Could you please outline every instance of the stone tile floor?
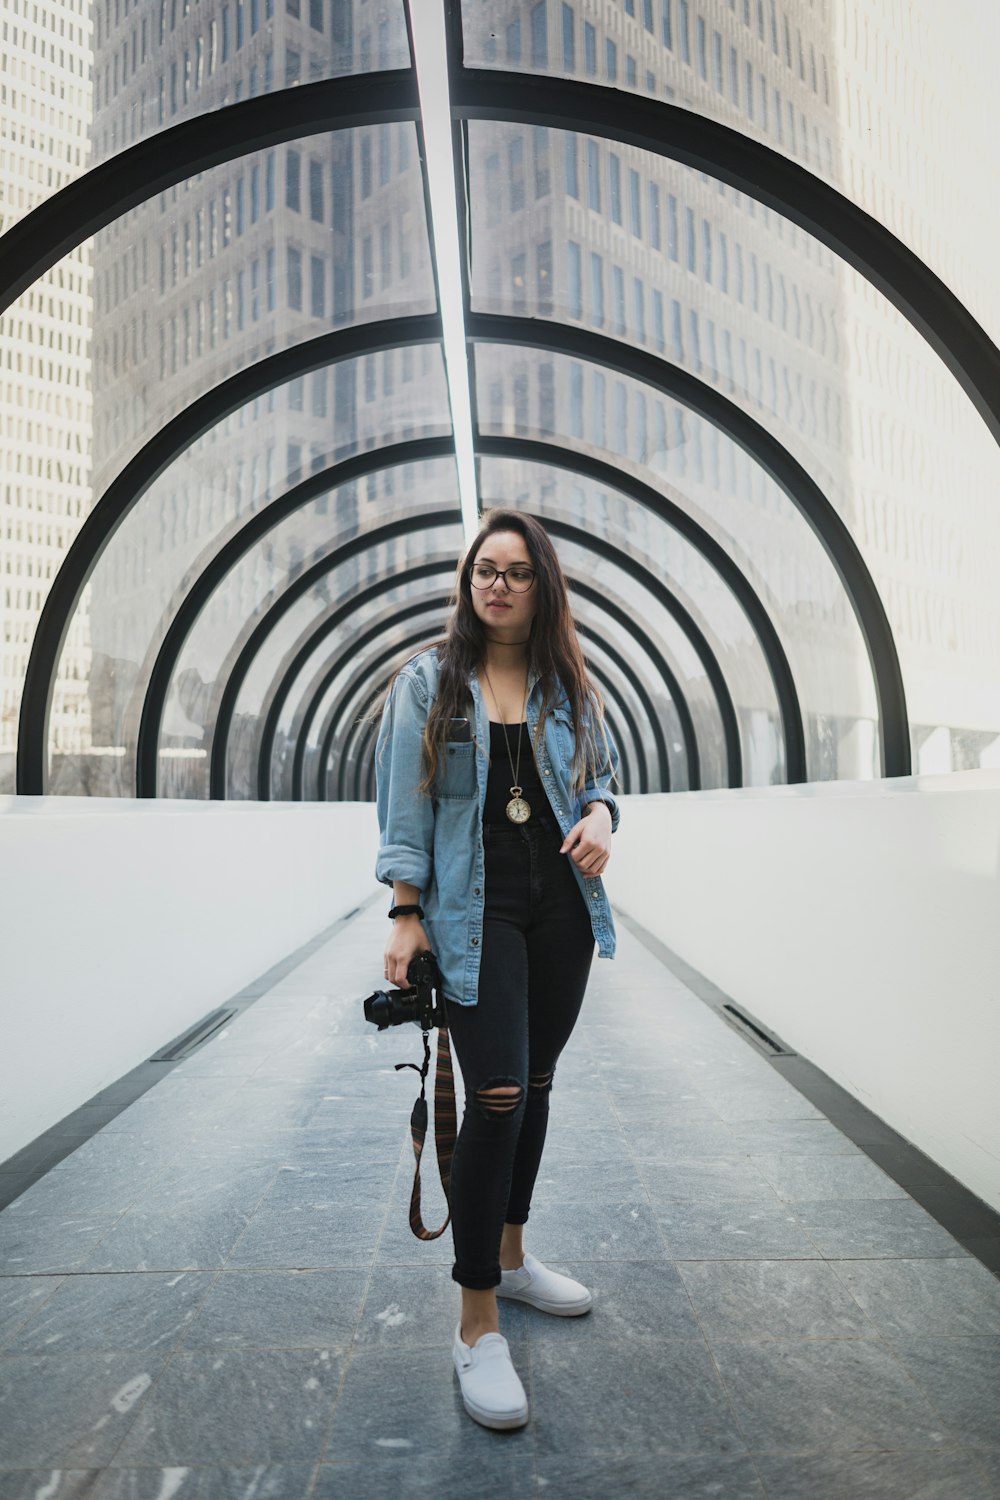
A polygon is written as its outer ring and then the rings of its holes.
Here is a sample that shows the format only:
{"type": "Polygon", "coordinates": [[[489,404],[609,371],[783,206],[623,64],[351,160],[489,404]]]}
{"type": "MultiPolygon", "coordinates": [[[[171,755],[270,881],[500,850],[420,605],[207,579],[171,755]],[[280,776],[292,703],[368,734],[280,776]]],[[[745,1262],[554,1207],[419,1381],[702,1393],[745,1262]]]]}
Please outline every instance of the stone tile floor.
{"type": "MultiPolygon", "coordinates": [[[[549,1141],[528,1236],[532,1250],[591,1285],[596,1306],[583,1320],[560,1320],[505,1304],[502,1321],[531,1400],[532,1422],[517,1434],[487,1433],[463,1413],[449,1354],[458,1303],[447,1236],[426,1246],[412,1237],[405,1217],[413,1165],[406,1128],[416,1075],[392,1070],[422,1051],[412,1027],[377,1035],[361,1018],[360,998],[378,981],[385,915],[377,902],[267,992],[251,1009],[51,1170],[0,1214],[0,1498],[15,1500],[366,1500],[377,1497],[693,1500],[997,1500],[1000,1495],[1000,1281],[625,930],[615,963],[596,962],[582,1021],[558,1069],[549,1141]]],[[[427,1173],[426,1222],[442,1208],[427,1173]]]]}

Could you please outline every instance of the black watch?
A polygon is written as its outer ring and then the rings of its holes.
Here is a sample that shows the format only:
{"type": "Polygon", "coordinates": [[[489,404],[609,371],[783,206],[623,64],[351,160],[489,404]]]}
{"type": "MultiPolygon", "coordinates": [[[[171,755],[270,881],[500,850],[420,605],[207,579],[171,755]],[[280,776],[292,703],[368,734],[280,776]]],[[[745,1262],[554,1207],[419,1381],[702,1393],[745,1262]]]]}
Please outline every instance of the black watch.
{"type": "Polygon", "coordinates": [[[419,919],[424,920],[424,912],[422,908],[419,904],[412,903],[410,904],[392,905],[389,910],[388,915],[390,919],[402,916],[416,915],[419,919]]]}

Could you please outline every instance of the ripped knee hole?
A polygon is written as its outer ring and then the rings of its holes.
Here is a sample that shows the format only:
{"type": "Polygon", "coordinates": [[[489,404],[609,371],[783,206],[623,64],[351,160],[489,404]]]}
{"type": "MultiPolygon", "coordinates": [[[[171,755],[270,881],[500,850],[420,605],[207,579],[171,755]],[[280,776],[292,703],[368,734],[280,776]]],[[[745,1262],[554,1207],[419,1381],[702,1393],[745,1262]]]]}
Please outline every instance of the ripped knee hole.
{"type": "Polygon", "coordinates": [[[523,1087],[517,1083],[490,1083],[476,1090],[475,1098],[482,1112],[489,1117],[504,1118],[514,1115],[520,1109],[524,1096],[523,1087]]]}

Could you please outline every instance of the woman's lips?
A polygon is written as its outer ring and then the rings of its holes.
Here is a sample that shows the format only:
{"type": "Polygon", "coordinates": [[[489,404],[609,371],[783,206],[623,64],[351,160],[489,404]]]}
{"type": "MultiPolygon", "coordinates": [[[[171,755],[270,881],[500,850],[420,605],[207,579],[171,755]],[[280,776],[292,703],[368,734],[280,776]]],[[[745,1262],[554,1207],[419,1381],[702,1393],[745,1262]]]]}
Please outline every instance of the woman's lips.
{"type": "Polygon", "coordinates": [[[505,610],[510,608],[511,606],[498,601],[496,602],[490,602],[487,607],[493,609],[500,609],[505,610]]]}

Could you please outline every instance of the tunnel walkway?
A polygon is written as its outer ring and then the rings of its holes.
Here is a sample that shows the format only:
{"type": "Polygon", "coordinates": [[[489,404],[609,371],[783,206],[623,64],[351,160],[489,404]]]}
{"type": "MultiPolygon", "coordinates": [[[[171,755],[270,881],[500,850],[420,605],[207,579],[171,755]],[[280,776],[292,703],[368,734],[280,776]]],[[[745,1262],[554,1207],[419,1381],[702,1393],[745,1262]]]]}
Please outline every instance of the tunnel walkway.
{"type": "MultiPolygon", "coordinates": [[[[701,1500],[989,1500],[1000,1498],[1000,1282],[620,923],[619,958],[596,963],[582,1021],[558,1068],[550,1134],[526,1241],[534,1252],[593,1288],[594,1312],[571,1321],[504,1304],[502,1324],[531,1401],[531,1423],[517,1434],[491,1434],[463,1411],[449,1354],[459,1295],[449,1276],[450,1238],[421,1245],[406,1224],[413,1159],[405,1129],[416,1077],[392,1064],[420,1058],[420,1036],[411,1026],[377,1036],[363,1021],[359,1001],[380,976],[385,903],[376,899],[231,1024],[0,1213],[0,1493],[4,1500],[367,1500],[382,1497],[701,1500]]],[[[428,1167],[425,1220],[441,1213],[428,1167]]]]}

